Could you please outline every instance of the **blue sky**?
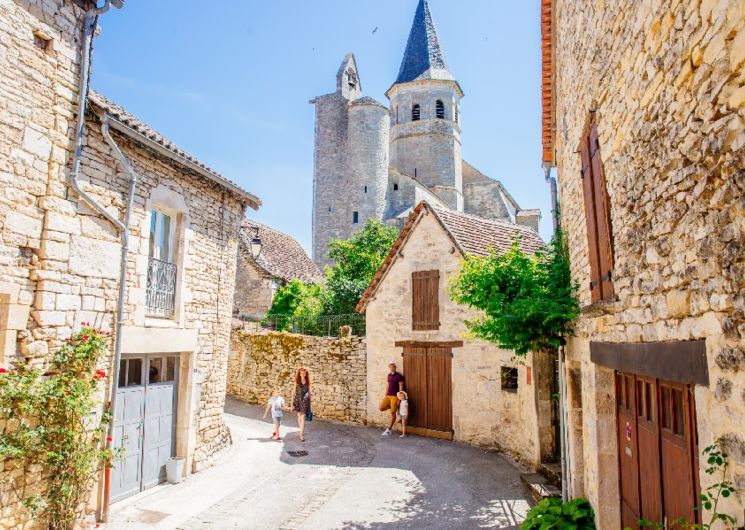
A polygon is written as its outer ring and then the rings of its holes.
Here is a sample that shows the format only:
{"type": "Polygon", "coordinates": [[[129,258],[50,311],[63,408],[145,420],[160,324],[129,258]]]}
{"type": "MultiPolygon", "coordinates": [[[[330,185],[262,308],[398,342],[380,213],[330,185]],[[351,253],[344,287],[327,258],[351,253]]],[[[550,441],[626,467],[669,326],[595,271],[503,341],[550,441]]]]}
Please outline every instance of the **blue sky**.
{"type": "MultiPolygon", "coordinates": [[[[93,87],[157,129],[191,154],[259,196],[265,204],[258,212],[248,211],[250,217],[293,235],[310,251],[311,227],[314,111],[309,99],[335,90],[335,74],[344,55],[350,51],[356,54],[364,94],[386,102],[384,93],[396,77],[418,0],[241,0],[219,4],[193,0],[128,0],[121,11],[113,10],[99,19],[103,31],[94,44],[93,87]]],[[[462,103],[463,156],[485,174],[501,180],[523,208],[542,208],[541,235],[550,236],[549,191],[540,168],[540,81],[539,2],[533,1],[481,0],[429,0],[450,67],[466,93],[462,103]]]]}

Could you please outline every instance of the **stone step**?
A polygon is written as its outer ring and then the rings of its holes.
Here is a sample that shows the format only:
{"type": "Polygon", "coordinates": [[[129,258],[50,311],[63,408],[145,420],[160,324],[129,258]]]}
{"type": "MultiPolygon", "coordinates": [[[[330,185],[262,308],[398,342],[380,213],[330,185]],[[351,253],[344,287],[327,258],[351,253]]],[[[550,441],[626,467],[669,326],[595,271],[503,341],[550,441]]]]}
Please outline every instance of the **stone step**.
{"type": "Polygon", "coordinates": [[[548,479],[550,483],[558,488],[561,488],[561,464],[553,462],[544,462],[538,467],[538,472],[548,479]]]}
{"type": "Polygon", "coordinates": [[[546,498],[561,497],[561,493],[560,489],[550,483],[548,479],[539,473],[525,473],[520,475],[521,480],[528,493],[530,501],[535,504],[546,498]]]}

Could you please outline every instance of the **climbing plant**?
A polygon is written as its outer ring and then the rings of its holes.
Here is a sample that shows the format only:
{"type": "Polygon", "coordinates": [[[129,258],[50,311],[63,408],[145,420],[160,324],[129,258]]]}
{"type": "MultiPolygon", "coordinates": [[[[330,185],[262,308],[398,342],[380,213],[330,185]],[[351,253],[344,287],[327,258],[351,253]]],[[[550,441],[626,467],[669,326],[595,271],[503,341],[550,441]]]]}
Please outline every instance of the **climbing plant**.
{"type": "Polygon", "coordinates": [[[85,322],[82,329],[71,337],[50,359],[50,369],[46,373],[19,363],[14,370],[0,369],[0,461],[14,461],[28,469],[33,465],[42,471],[36,478],[46,486],[36,488],[39,493],[20,498],[35,517],[47,519],[49,529],[60,530],[72,529],[81,515],[93,484],[101,468],[112,461],[114,455],[104,448],[103,440],[111,417],[106,412],[98,417],[94,411],[99,407],[101,387],[108,375],[96,367],[107,348],[108,333],[95,329],[85,322]]]}
{"type": "Polygon", "coordinates": [[[703,523],[692,523],[685,517],[663,523],[641,519],[638,526],[646,528],[678,530],[710,530],[714,528],[733,529],[736,525],[736,520],[733,516],[719,511],[719,505],[720,501],[733,495],[737,490],[733,483],[726,478],[729,465],[729,456],[722,446],[722,441],[718,440],[703,450],[703,454],[707,462],[706,473],[713,477],[716,481],[699,494],[700,503],[695,509],[702,513],[703,523]]]}
{"type": "Polygon", "coordinates": [[[573,333],[573,323],[579,315],[579,303],[576,295],[577,286],[571,279],[567,247],[563,234],[559,231],[547,247],[531,255],[521,251],[517,240],[507,252],[502,253],[494,249],[486,256],[470,256],[464,260],[459,271],[450,283],[450,295],[456,301],[469,307],[480,310],[478,315],[465,323],[472,334],[479,338],[497,343],[500,347],[514,351],[517,356],[524,356],[530,351],[556,351],[566,338],[573,333]]]}

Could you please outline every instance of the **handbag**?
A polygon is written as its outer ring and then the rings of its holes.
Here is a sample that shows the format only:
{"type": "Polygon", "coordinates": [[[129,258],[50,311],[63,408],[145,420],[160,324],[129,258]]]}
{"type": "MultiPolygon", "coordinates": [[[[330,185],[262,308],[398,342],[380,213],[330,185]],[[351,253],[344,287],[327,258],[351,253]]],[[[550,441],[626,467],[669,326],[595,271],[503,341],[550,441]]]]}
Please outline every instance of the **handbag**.
{"type": "Polygon", "coordinates": [[[311,422],[313,421],[313,414],[312,410],[308,410],[308,411],[305,416],[306,420],[306,421],[311,422]]]}

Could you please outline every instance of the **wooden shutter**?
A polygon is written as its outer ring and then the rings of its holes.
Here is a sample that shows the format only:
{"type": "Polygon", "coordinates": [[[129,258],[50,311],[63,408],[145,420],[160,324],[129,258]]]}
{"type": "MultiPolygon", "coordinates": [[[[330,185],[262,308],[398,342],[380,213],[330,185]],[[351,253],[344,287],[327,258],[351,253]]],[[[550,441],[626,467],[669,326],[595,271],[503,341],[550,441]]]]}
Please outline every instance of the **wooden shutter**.
{"type": "Polygon", "coordinates": [[[597,228],[600,276],[602,299],[611,299],[614,295],[612,278],[613,258],[613,253],[611,235],[610,212],[606,181],[600,153],[597,129],[595,125],[590,128],[589,143],[593,183],[595,194],[595,204],[597,228]]]}
{"type": "Polygon", "coordinates": [[[412,273],[412,330],[439,330],[439,271],[435,270],[433,271],[420,271],[412,273]]]}
{"type": "Polygon", "coordinates": [[[599,143],[596,126],[592,124],[580,147],[581,161],[581,177],[582,177],[588,240],[588,250],[591,273],[590,284],[592,302],[613,298],[614,293],[611,273],[613,266],[613,254],[609,215],[609,205],[603,168],[600,156],[599,143]]]}

